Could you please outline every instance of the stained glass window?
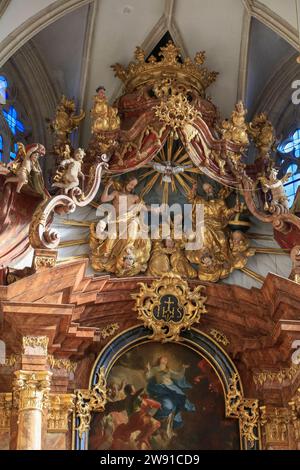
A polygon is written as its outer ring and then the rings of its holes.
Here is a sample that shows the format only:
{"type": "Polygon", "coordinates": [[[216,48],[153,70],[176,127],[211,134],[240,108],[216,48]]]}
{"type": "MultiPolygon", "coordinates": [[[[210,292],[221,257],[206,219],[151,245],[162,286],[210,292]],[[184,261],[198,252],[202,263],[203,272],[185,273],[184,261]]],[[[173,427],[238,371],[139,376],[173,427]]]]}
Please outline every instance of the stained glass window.
{"type": "Polygon", "coordinates": [[[297,174],[298,170],[298,166],[295,164],[293,164],[289,166],[288,171],[288,172],[292,173],[292,176],[290,177],[288,182],[284,185],[285,187],[285,191],[288,198],[290,208],[293,205],[294,199],[298,188],[300,184],[300,174],[297,174]]]}
{"type": "Polygon", "coordinates": [[[278,148],[279,152],[283,153],[284,154],[291,154],[296,157],[300,157],[300,129],[297,129],[292,135],[289,139],[287,139],[280,144],[278,148]]]}
{"type": "Polygon", "coordinates": [[[3,154],[3,138],[0,134],[0,160],[2,160],[3,154]]]}
{"type": "Polygon", "coordinates": [[[300,177],[299,170],[300,160],[298,165],[295,159],[300,159],[300,129],[296,129],[292,135],[287,139],[282,142],[278,147],[279,152],[286,157],[292,157],[289,159],[290,163],[286,172],[293,173],[289,180],[285,185],[285,189],[289,202],[289,206],[291,207],[294,201],[295,196],[298,188],[300,184],[300,177]],[[294,160],[294,163],[291,162],[294,160]]]}
{"type": "Polygon", "coordinates": [[[10,160],[14,160],[16,157],[18,149],[18,147],[17,143],[14,143],[13,146],[13,148],[10,153],[10,160]]]}
{"type": "Polygon", "coordinates": [[[18,117],[18,113],[16,109],[12,106],[11,105],[8,111],[4,110],[3,109],[3,114],[13,134],[16,135],[17,132],[22,133],[26,130],[22,122],[18,117]]]}
{"type": "Polygon", "coordinates": [[[1,75],[0,76],[0,104],[5,104],[6,102],[7,97],[7,93],[8,83],[5,77],[1,75]]]}

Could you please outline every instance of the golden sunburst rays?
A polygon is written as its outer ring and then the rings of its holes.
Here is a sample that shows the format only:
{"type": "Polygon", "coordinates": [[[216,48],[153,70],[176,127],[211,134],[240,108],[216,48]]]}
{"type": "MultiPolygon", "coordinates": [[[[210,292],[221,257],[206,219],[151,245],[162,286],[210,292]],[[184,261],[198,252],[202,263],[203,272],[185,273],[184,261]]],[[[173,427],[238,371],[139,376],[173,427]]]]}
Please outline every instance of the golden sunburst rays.
{"type": "Polygon", "coordinates": [[[159,183],[162,188],[162,203],[168,204],[170,192],[177,193],[178,187],[182,189],[185,194],[189,193],[197,175],[201,173],[200,169],[195,167],[191,161],[185,149],[181,143],[178,146],[178,140],[174,142],[174,136],[171,134],[168,139],[166,144],[154,158],[150,163],[146,165],[144,170],[139,179],[141,181],[147,179],[147,182],[141,192],[141,197],[143,197],[150,192],[156,183],[159,183]]]}

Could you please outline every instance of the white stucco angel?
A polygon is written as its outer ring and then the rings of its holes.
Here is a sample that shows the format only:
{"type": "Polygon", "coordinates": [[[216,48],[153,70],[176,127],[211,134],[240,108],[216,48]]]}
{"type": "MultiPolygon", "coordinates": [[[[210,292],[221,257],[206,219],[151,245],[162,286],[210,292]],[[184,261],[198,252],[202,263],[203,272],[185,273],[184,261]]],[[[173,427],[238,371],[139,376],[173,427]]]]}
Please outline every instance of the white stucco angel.
{"type": "Polygon", "coordinates": [[[276,168],[272,168],[268,177],[264,176],[259,177],[258,180],[262,185],[262,189],[266,196],[270,190],[272,199],[269,203],[266,197],[265,209],[273,213],[289,212],[288,200],[283,184],[283,183],[287,182],[291,175],[291,173],[286,174],[282,179],[277,179],[278,171],[276,168]]]}
{"type": "Polygon", "coordinates": [[[85,156],[85,151],[79,147],[74,153],[74,156],[68,158],[61,161],[56,173],[52,187],[56,187],[61,188],[64,194],[68,194],[68,192],[72,189],[79,187],[79,177],[84,182],[84,175],[82,171],[82,163],[85,156]]]}

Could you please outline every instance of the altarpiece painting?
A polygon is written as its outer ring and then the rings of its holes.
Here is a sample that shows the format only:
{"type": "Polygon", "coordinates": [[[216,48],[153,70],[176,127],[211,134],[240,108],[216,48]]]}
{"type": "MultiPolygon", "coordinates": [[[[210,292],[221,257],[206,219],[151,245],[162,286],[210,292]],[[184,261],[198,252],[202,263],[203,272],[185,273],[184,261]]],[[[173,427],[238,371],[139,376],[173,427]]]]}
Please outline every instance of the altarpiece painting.
{"type": "Polygon", "coordinates": [[[108,389],[109,401],[103,413],[95,413],[92,418],[89,436],[89,449],[100,450],[116,449],[131,450],[151,450],[164,449],[169,450],[240,449],[238,420],[225,418],[224,394],[221,382],[210,363],[191,348],[173,343],[164,345],[149,341],[132,349],[120,356],[111,369],[108,378],[108,389]]]}

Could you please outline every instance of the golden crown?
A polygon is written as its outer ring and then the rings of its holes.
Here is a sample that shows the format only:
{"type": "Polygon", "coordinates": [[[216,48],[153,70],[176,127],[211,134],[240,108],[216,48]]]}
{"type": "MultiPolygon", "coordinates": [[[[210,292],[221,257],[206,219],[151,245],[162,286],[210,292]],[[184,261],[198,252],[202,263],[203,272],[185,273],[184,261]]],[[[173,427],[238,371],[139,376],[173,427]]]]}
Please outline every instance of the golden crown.
{"type": "Polygon", "coordinates": [[[191,58],[184,59],[184,61],[180,60],[181,56],[180,49],[176,47],[171,40],[165,47],[161,47],[159,54],[162,60],[157,60],[155,56],[151,56],[146,60],[144,50],[140,47],[136,47],[135,56],[136,61],[129,63],[127,69],[118,63],[112,66],[116,76],[124,82],[126,91],[130,92],[142,85],[155,83],[156,79],[175,79],[179,82],[183,83],[195,89],[202,94],[216,79],[218,73],[209,71],[202,66],[205,61],[205,52],[197,52],[193,62],[191,58]]]}

